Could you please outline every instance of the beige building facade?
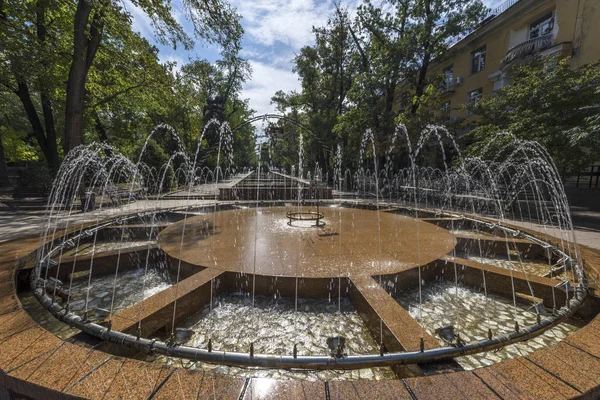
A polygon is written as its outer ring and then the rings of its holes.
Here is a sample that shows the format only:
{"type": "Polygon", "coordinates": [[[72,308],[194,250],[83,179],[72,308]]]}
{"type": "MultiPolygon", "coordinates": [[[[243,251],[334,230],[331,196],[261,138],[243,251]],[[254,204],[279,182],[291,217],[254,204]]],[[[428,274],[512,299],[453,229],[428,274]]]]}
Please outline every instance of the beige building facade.
{"type": "Polygon", "coordinates": [[[490,95],[510,82],[508,68],[511,64],[534,54],[571,56],[573,68],[600,59],[600,0],[509,0],[491,12],[479,28],[450,47],[443,59],[436,61],[430,71],[431,76],[443,76],[441,100],[442,108],[450,119],[465,118],[472,119],[463,106],[490,95]]]}

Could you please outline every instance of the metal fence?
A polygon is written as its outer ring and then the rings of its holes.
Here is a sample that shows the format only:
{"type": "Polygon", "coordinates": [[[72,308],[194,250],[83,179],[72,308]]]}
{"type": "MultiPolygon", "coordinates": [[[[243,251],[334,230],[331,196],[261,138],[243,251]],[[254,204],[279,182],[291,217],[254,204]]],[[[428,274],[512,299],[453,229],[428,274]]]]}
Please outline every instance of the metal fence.
{"type": "Polygon", "coordinates": [[[575,174],[572,175],[565,178],[564,182],[565,186],[580,188],[600,188],[600,165],[592,165],[583,171],[579,171],[575,174]]]}
{"type": "Polygon", "coordinates": [[[487,18],[493,15],[495,16],[500,14],[504,12],[515,4],[521,0],[508,0],[494,8],[489,11],[486,17],[487,18]]]}

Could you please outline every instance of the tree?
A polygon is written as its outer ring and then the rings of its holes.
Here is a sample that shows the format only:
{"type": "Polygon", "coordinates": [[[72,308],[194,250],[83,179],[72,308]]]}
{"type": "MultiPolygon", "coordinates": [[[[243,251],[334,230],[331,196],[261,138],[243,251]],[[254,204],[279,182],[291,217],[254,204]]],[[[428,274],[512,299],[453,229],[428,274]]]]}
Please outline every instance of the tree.
{"type": "Polygon", "coordinates": [[[59,161],[55,112],[56,102],[62,91],[61,84],[65,79],[64,70],[61,66],[68,51],[67,27],[69,23],[70,12],[69,5],[48,0],[24,1],[1,0],[0,5],[0,41],[2,45],[0,56],[0,82],[4,89],[17,96],[30,123],[33,134],[50,168],[55,171],[58,169],[59,161]]]}
{"type": "MultiPolygon", "coordinates": [[[[303,91],[286,93],[279,91],[271,99],[281,113],[288,113],[309,127],[312,133],[305,132],[304,144],[307,161],[318,165],[325,170],[334,166],[331,157],[338,141],[334,128],[340,116],[344,114],[348,106],[347,95],[352,85],[356,69],[352,59],[354,45],[349,28],[350,23],[347,11],[338,7],[335,14],[324,27],[313,28],[315,39],[315,46],[304,46],[296,57],[294,70],[300,77],[303,91]]],[[[292,153],[284,158],[289,165],[291,154],[297,153],[298,149],[291,150],[288,144],[297,142],[297,140],[290,141],[278,139],[273,145],[276,153],[282,151],[292,153]]],[[[300,134],[297,129],[283,122],[284,132],[300,134]]]]}
{"type": "MultiPolygon", "coordinates": [[[[133,155],[142,133],[147,132],[160,123],[174,124],[191,149],[193,139],[198,137],[202,127],[201,112],[206,102],[187,104],[193,96],[203,96],[200,92],[186,88],[175,75],[172,63],[160,64],[157,49],[131,30],[132,17],[120,0],[79,0],[75,2],[60,2],[49,0],[0,0],[0,90],[12,109],[16,99],[29,124],[30,130],[52,171],[57,171],[62,151],[68,151],[74,146],[87,140],[99,140],[117,145],[125,154],[133,155]]],[[[194,26],[194,38],[213,42],[221,46],[225,55],[237,55],[242,33],[238,15],[226,2],[219,0],[200,2],[193,0],[183,0],[180,5],[194,26]]],[[[132,4],[139,8],[151,18],[158,38],[161,42],[190,47],[194,42],[175,19],[169,0],[133,0],[132,4]]],[[[247,111],[247,105],[236,97],[230,103],[247,111]]],[[[16,118],[2,124],[11,127],[16,118]]],[[[240,112],[231,108],[230,113],[240,112]]]]}
{"type": "MultiPolygon", "coordinates": [[[[424,94],[428,81],[428,74],[430,63],[436,58],[442,57],[450,44],[465,34],[474,30],[480,23],[486,12],[486,8],[480,0],[417,0],[412,5],[413,12],[411,14],[410,36],[416,38],[413,42],[415,59],[414,63],[417,72],[414,80],[415,96],[411,108],[411,113],[415,115],[420,104],[420,98],[424,94]]],[[[400,4],[409,2],[407,1],[399,1],[400,4]]]]}
{"type": "Polygon", "coordinates": [[[496,133],[506,131],[521,139],[534,140],[546,147],[563,174],[570,171],[575,172],[600,159],[598,148],[600,148],[600,62],[591,63],[576,69],[572,69],[568,58],[559,59],[555,57],[545,58],[540,57],[531,59],[513,67],[510,73],[512,83],[499,90],[495,95],[484,99],[471,107],[471,111],[481,116],[478,126],[469,133],[467,140],[475,141],[470,145],[470,151],[478,153],[496,133]]]}
{"type": "MultiPolygon", "coordinates": [[[[205,60],[195,60],[183,66],[178,77],[180,87],[187,92],[190,99],[190,103],[195,105],[197,114],[201,115],[201,126],[207,128],[204,135],[203,152],[205,165],[216,166],[218,150],[221,144],[220,125],[209,125],[210,120],[215,120],[220,123],[226,122],[233,128],[250,117],[253,112],[249,107],[248,100],[241,100],[242,85],[251,75],[251,68],[247,60],[240,57],[235,51],[224,53],[224,57],[213,64],[205,60]]],[[[234,133],[232,150],[236,158],[235,163],[239,165],[248,165],[252,158],[254,142],[252,128],[248,127],[234,133]]]]}
{"type": "MultiPolygon", "coordinates": [[[[83,142],[85,93],[88,74],[105,33],[105,26],[119,20],[123,11],[118,0],[79,0],[74,18],[73,45],[73,53],[66,92],[64,147],[65,153],[83,142]]],[[[215,42],[228,50],[238,49],[242,33],[242,29],[238,22],[239,17],[228,4],[220,0],[205,1],[183,0],[182,4],[187,17],[193,24],[196,37],[215,42]]],[[[174,17],[169,1],[165,0],[148,1],[144,0],[133,0],[132,4],[140,8],[152,19],[159,39],[165,42],[169,41],[175,46],[181,42],[186,48],[190,48],[193,42],[174,17]]]]}
{"type": "MultiPolygon", "coordinates": [[[[303,48],[295,61],[295,69],[302,82],[302,92],[276,93],[273,99],[281,109],[295,109],[327,146],[341,141],[345,150],[344,167],[357,163],[362,134],[369,128],[373,131],[378,156],[383,158],[394,134],[398,122],[421,124],[425,117],[432,114],[432,110],[423,110],[422,106],[429,108],[435,103],[435,95],[426,89],[436,81],[428,73],[432,60],[441,56],[452,41],[469,32],[480,22],[486,10],[480,0],[391,0],[375,5],[369,0],[365,0],[358,8],[354,22],[349,19],[346,12],[338,5],[335,14],[326,27],[314,29],[316,45],[303,48]]],[[[312,161],[331,166],[331,151],[328,158],[310,145],[311,141],[306,144],[309,154],[318,156],[312,161]]]]}

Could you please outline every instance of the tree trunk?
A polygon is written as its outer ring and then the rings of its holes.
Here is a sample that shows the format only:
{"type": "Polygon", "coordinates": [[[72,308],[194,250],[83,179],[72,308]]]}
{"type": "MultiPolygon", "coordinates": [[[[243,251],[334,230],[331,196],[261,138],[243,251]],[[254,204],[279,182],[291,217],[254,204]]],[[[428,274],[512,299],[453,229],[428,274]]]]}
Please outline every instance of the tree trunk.
{"type": "Polygon", "coordinates": [[[431,43],[434,27],[435,29],[434,16],[431,7],[431,1],[427,0],[425,3],[426,15],[426,24],[425,22],[426,36],[423,46],[423,58],[421,66],[419,69],[419,73],[416,86],[415,95],[416,99],[411,108],[411,114],[415,115],[420,105],[420,99],[424,93],[427,81],[427,75],[428,69],[431,59],[431,51],[432,43],[431,43]]]}
{"type": "Polygon", "coordinates": [[[60,162],[58,154],[56,133],[53,112],[49,96],[46,90],[43,87],[41,94],[40,94],[46,134],[46,148],[45,153],[49,167],[53,173],[57,173],[60,166],[60,162]]]}
{"type": "Polygon", "coordinates": [[[23,104],[26,114],[30,122],[35,137],[42,151],[51,170],[56,171],[58,167],[58,156],[56,143],[56,139],[50,141],[46,136],[44,129],[31,98],[28,86],[22,79],[17,78],[18,89],[15,92],[23,104]]]}
{"type": "MultiPolygon", "coordinates": [[[[44,119],[46,143],[45,153],[49,167],[53,173],[57,173],[60,164],[57,147],[55,124],[50,92],[43,78],[39,78],[39,82],[41,106],[44,119]]],[[[37,35],[40,46],[44,46],[46,41],[47,31],[45,17],[46,8],[48,4],[48,0],[38,0],[36,13],[37,17],[36,23],[37,27],[37,35]]],[[[48,68],[45,60],[41,60],[45,71],[48,68]]]]}
{"type": "Polygon", "coordinates": [[[411,114],[415,115],[420,105],[420,100],[425,91],[426,83],[426,77],[430,61],[431,53],[427,50],[426,50],[421,67],[419,70],[419,75],[417,81],[415,93],[416,101],[414,101],[411,110],[411,114]]]}
{"type": "Polygon", "coordinates": [[[85,96],[85,87],[89,69],[93,61],[101,39],[103,26],[101,4],[94,15],[88,34],[86,30],[93,6],[89,0],[79,0],[74,23],[74,51],[67,85],[64,140],[63,144],[65,155],[73,148],[83,143],[85,96]]]}
{"type": "Polygon", "coordinates": [[[1,131],[0,132],[0,187],[8,186],[10,182],[9,183],[8,172],[8,167],[7,167],[5,155],[3,146],[2,142],[1,131]]]}

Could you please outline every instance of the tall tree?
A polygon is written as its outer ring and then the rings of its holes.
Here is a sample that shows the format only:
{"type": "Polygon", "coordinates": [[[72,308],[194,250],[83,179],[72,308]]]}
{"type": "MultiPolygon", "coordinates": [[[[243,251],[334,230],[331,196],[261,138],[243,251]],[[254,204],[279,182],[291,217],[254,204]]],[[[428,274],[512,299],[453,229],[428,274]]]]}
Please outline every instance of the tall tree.
{"type": "MultiPolygon", "coordinates": [[[[490,139],[500,132],[508,132],[521,139],[538,141],[546,148],[556,163],[561,173],[576,172],[600,160],[600,115],[598,111],[600,102],[600,62],[595,62],[573,69],[568,58],[560,60],[554,57],[548,58],[541,57],[530,59],[510,69],[511,84],[502,88],[493,96],[486,98],[469,108],[481,117],[476,128],[464,139],[470,142],[469,150],[477,154],[487,147],[490,139]]],[[[491,145],[489,154],[496,154],[503,144],[496,139],[495,143],[498,147],[491,145]]],[[[514,140],[508,136],[504,140],[514,140]]]]}
{"type": "MultiPolygon", "coordinates": [[[[79,0],[74,18],[73,31],[73,53],[66,92],[64,147],[65,153],[83,142],[85,87],[89,71],[104,36],[106,23],[110,23],[123,12],[118,0],[79,0]]],[[[216,43],[229,50],[238,48],[242,33],[239,17],[228,4],[220,0],[205,1],[183,0],[182,5],[188,18],[193,24],[196,37],[216,43]]],[[[193,42],[173,15],[170,1],[164,0],[147,1],[143,0],[133,0],[132,4],[138,7],[152,19],[160,41],[169,41],[175,46],[179,43],[183,44],[186,48],[190,48],[193,42]]]]}
{"type": "MultiPolygon", "coordinates": [[[[289,112],[310,128],[312,133],[305,132],[304,142],[307,156],[312,163],[317,163],[324,170],[334,166],[331,157],[338,140],[333,130],[340,116],[344,114],[348,105],[347,95],[352,85],[356,69],[352,59],[354,45],[349,28],[349,19],[347,11],[338,7],[335,14],[328,21],[326,26],[313,29],[315,45],[303,47],[295,59],[294,71],[300,76],[302,91],[289,93],[277,92],[272,100],[281,112],[289,112]]],[[[276,140],[275,148],[290,146],[283,140],[276,140]]],[[[296,132],[295,128],[286,125],[285,132],[296,132]]]]}
{"type": "Polygon", "coordinates": [[[64,81],[64,74],[61,67],[69,47],[64,45],[68,40],[65,27],[69,25],[69,6],[48,0],[27,1],[23,2],[7,0],[0,3],[0,39],[2,43],[0,81],[4,88],[18,97],[29,120],[35,137],[51,169],[56,170],[59,164],[59,155],[57,145],[57,134],[55,124],[55,104],[57,95],[61,90],[61,80],[64,81]]]}
{"type": "MultiPolygon", "coordinates": [[[[132,16],[119,0],[79,0],[75,2],[61,2],[49,0],[0,0],[0,89],[15,95],[28,118],[32,132],[50,168],[56,171],[60,161],[61,150],[60,141],[65,152],[84,141],[84,135],[92,135],[106,141],[110,132],[120,140],[129,132],[133,132],[133,125],[121,132],[110,127],[132,122],[146,124],[149,117],[169,114],[165,110],[172,105],[159,104],[159,98],[174,98],[175,82],[172,76],[172,65],[159,65],[157,50],[131,30],[132,16]],[[113,119],[114,116],[127,116],[126,120],[113,119]]],[[[184,0],[181,4],[189,20],[194,23],[194,37],[218,43],[225,52],[237,53],[242,32],[238,16],[228,4],[220,0],[205,2],[184,0]]],[[[153,22],[158,38],[161,42],[190,47],[194,42],[176,20],[168,0],[135,0],[130,3],[146,13],[153,22]]],[[[182,104],[173,101],[171,110],[182,104]]]]}
{"type": "MultiPolygon", "coordinates": [[[[436,58],[441,57],[451,43],[476,28],[483,18],[486,12],[486,8],[480,0],[416,0],[411,6],[411,15],[410,34],[414,39],[413,44],[415,58],[414,63],[417,72],[414,81],[414,98],[411,108],[411,113],[415,115],[428,82],[428,73],[431,62],[436,58]]],[[[406,3],[402,0],[397,3],[406,3]]]]}

